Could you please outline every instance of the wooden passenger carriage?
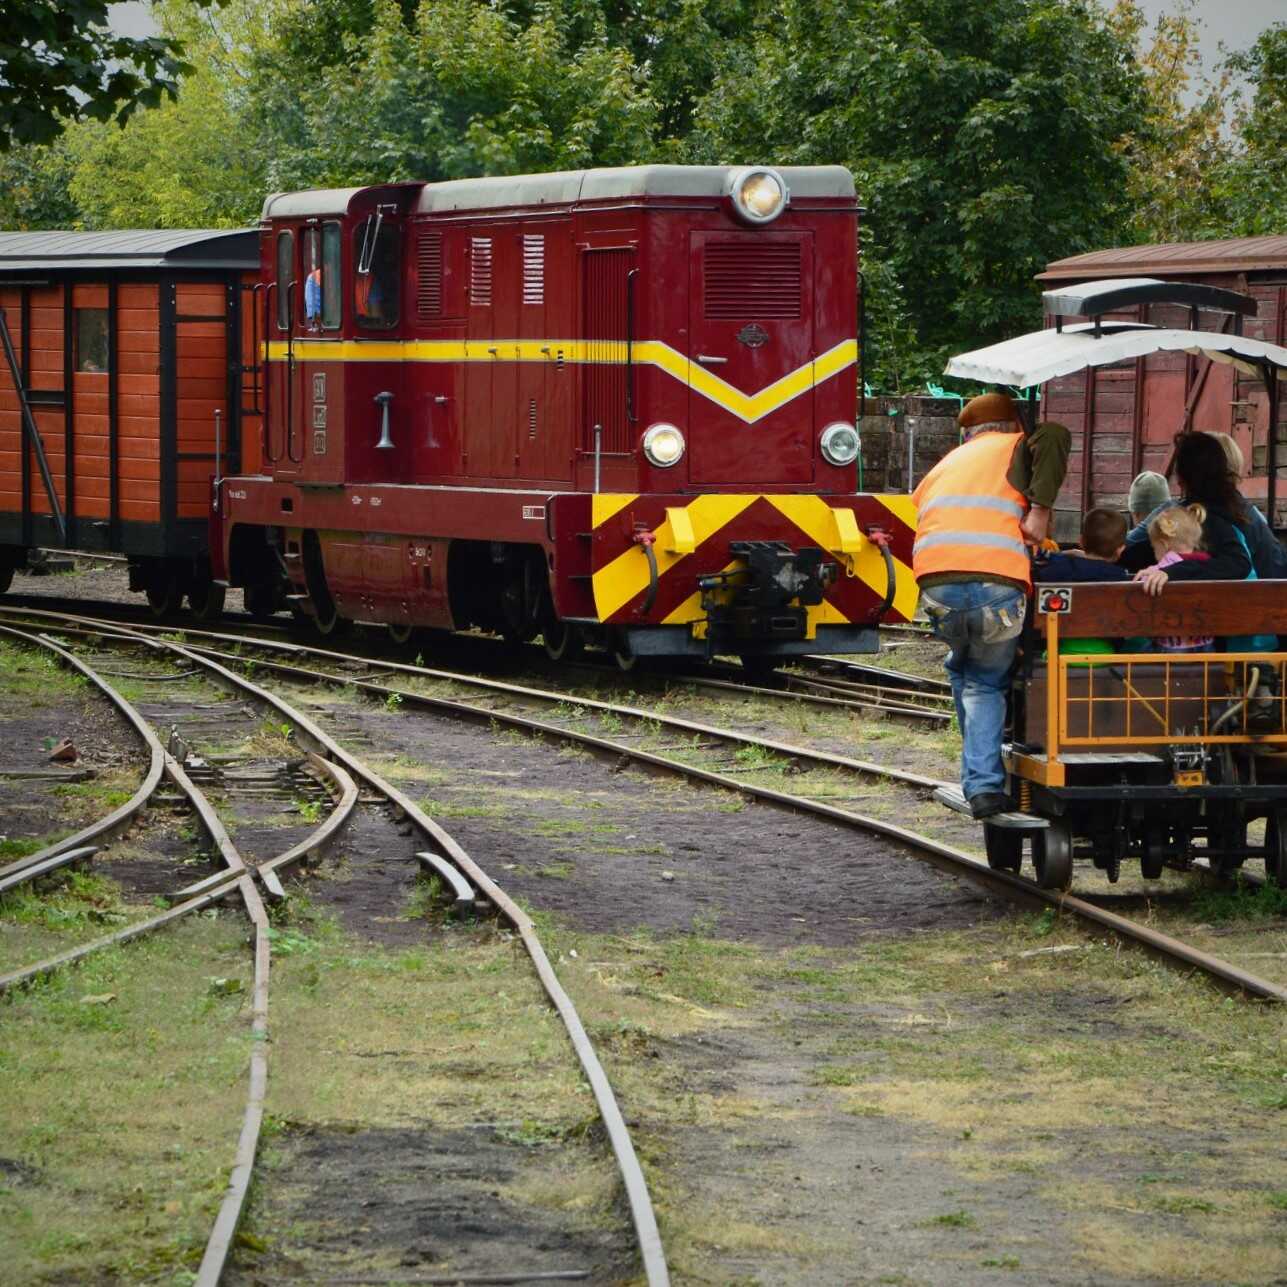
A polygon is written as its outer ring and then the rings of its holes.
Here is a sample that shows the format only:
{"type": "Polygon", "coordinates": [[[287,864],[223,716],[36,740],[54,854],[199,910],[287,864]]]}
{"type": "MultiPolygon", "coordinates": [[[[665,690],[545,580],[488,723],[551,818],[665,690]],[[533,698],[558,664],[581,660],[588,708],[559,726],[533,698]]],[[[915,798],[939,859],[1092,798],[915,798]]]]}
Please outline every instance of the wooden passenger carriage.
{"type": "Polygon", "coordinates": [[[253,471],[259,467],[259,422],[242,377],[253,314],[242,303],[258,263],[258,236],[252,231],[136,231],[113,233],[38,232],[0,234],[0,313],[5,351],[0,360],[0,580],[5,584],[35,546],[111,551],[129,556],[136,589],[145,589],[160,609],[174,607],[185,592],[200,613],[216,613],[222,604],[222,589],[212,580],[208,555],[210,480],[215,471],[216,411],[223,425],[223,464],[253,471]]]}

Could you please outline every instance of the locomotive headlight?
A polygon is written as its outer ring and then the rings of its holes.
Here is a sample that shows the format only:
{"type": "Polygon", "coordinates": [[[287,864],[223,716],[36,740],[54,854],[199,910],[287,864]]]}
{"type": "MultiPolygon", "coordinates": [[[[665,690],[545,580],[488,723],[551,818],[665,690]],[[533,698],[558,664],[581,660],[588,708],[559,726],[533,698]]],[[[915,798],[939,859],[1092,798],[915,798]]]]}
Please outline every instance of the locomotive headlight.
{"type": "Polygon", "coordinates": [[[675,426],[665,423],[659,423],[650,427],[645,433],[642,440],[642,448],[649,461],[655,466],[664,467],[674,466],[682,457],[685,450],[685,440],[681,431],[675,426]]]}
{"type": "Polygon", "coordinates": [[[731,178],[729,192],[735,209],[742,218],[754,224],[768,223],[778,217],[789,202],[789,192],[783,179],[776,171],[766,168],[756,168],[734,172],[731,178]]]}
{"type": "Polygon", "coordinates": [[[853,463],[859,453],[860,441],[856,428],[851,424],[843,422],[836,422],[826,427],[821,436],[820,445],[823,456],[831,464],[841,466],[853,463]]]}

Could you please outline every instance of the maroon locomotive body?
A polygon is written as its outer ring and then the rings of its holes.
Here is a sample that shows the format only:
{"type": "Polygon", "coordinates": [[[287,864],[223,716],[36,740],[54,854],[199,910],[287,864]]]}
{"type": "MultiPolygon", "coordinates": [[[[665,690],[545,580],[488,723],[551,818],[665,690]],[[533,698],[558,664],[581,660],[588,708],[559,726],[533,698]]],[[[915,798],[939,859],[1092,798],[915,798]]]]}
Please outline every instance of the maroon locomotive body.
{"type": "Polygon", "coordinates": [[[325,632],[350,619],[386,623],[397,636],[419,626],[490,629],[518,639],[542,634],[556,656],[586,640],[612,648],[619,656],[876,650],[875,622],[908,618],[914,606],[909,498],[856,495],[857,214],[852,177],[840,167],[758,168],[656,166],[271,196],[264,205],[251,403],[264,411],[263,471],[216,478],[211,547],[217,579],[245,587],[251,609],[273,611],[284,594],[325,632]]]}

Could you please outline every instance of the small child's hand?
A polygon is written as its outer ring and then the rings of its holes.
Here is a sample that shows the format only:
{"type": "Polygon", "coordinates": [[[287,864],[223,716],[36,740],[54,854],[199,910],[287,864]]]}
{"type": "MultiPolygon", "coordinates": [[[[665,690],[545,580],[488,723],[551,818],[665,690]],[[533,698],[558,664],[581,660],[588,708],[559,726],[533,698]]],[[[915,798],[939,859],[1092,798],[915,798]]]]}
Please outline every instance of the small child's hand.
{"type": "Polygon", "coordinates": [[[1142,586],[1148,594],[1155,597],[1160,595],[1169,578],[1167,572],[1155,566],[1140,570],[1133,579],[1142,586]]]}

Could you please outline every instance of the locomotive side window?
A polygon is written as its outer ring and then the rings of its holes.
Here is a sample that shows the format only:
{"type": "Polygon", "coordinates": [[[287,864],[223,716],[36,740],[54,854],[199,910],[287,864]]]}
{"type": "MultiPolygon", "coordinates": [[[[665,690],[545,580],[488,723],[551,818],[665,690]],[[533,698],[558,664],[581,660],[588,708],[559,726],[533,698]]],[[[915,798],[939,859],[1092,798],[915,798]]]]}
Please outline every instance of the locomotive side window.
{"type": "Polygon", "coordinates": [[[295,279],[294,256],[294,238],[292,232],[284,231],[278,234],[276,245],[276,273],[277,289],[276,312],[277,329],[288,332],[291,322],[291,300],[295,279]]]}
{"type": "Polygon", "coordinates": [[[340,279],[340,227],[338,223],[329,222],[320,229],[315,226],[306,230],[304,244],[304,309],[306,322],[310,330],[335,329],[340,325],[341,300],[340,279]]]}
{"type": "Polygon", "coordinates": [[[322,328],[335,329],[341,325],[342,302],[341,225],[337,222],[328,222],[322,226],[322,328]]]}
{"type": "Polygon", "coordinates": [[[375,213],[354,231],[353,253],[355,270],[354,303],[358,324],[367,328],[388,328],[397,324],[399,307],[400,258],[400,228],[384,221],[383,216],[375,213]]]}

